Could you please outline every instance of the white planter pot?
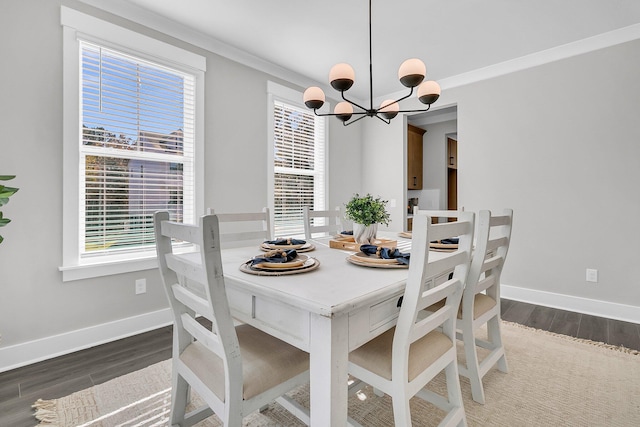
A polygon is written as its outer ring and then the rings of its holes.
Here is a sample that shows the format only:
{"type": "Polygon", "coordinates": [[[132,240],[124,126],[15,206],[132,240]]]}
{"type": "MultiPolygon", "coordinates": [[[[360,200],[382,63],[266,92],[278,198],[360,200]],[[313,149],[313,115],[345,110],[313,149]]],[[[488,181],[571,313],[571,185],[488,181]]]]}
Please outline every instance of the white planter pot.
{"type": "Polygon", "coordinates": [[[353,234],[355,242],[361,244],[372,244],[376,237],[377,233],[377,228],[378,224],[374,224],[367,226],[362,225],[364,224],[353,223],[353,234]]]}

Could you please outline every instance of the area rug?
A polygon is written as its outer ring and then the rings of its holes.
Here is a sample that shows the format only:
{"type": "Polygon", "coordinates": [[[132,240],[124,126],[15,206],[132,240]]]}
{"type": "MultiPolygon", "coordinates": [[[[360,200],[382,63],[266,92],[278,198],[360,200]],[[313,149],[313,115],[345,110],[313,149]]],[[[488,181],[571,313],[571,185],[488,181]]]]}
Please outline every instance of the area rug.
{"type": "MultiPolygon", "coordinates": [[[[634,351],[550,333],[511,323],[503,322],[503,334],[510,373],[505,374],[493,369],[483,378],[487,404],[481,405],[471,400],[469,380],[461,379],[466,414],[469,426],[640,426],[640,355],[634,351]]],[[[124,426],[167,426],[170,407],[170,389],[171,367],[170,361],[164,361],[141,370],[56,400],[35,402],[34,407],[41,426],[73,427],[80,426],[124,426]]],[[[393,416],[390,397],[377,397],[369,387],[349,399],[349,415],[364,426],[381,427],[393,426],[393,416]]],[[[251,414],[244,421],[244,426],[294,426],[303,425],[275,402],[264,412],[251,414]]],[[[436,426],[444,416],[440,410],[417,398],[412,398],[411,403],[413,426],[436,426]]],[[[303,405],[308,406],[309,394],[307,387],[300,387],[289,394],[303,405]]],[[[438,377],[428,387],[443,394],[444,390],[443,377],[438,377]]],[[[203,427],[221,426],[219,420],[214,416],[198,424],[203,427]]],[[[199,400],[198,396],[193,396],[194,402],[199,400]]]]}

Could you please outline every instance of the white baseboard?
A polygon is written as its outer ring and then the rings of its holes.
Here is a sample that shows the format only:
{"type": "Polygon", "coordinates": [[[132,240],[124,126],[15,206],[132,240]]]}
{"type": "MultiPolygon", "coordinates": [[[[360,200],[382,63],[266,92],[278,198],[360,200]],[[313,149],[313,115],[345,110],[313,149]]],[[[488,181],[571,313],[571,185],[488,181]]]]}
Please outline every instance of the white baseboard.
{"type": "Polygon", "coordinates": [[[579,297],[506,285],[501,284],[501,297],[507,299],[570,311],[640,324],[640,307],[579,297]]]}
{"type": "Polygon", "coordinates": [[[166,326],[172,323],[171,309],[165,309],[98,325],[61,334],[47,337],[7,347],[0,347],[0,372],[3,372],[84,349],[166,326]]]}

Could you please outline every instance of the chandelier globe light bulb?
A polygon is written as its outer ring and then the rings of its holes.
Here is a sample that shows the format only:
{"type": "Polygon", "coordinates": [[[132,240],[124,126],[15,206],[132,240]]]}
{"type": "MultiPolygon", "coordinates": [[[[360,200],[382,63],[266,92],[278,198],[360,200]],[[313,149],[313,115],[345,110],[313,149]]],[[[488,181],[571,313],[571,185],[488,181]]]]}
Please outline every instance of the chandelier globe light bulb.
{"type": "Polygon", "coordinates": [[[399,68],[398,73],[398,77],[401,83],[405,86],[411,88],[418,86],[422,82],[426,75],[426,66],[422,60],[416,58],[412,58],[404,61],[399,68]]]}
{"type": "Polygon", "coordinates": [[[306,89],[303,95],[303,100],[305,104],[308,108],[314,109],[318,109],[322,107],[325,101],[325,95],[322,89],[315,86],[313,86],[306,89]]]}
{"type": "Polygon", "coordinates": [[[387,99],[382,102],[378,111],[378,113],[382,115],[385,119],[390,120],[394,118],[398,114],[399,110],[399,103],[391,99],[387,99]]]}
{"type": "Polygon", "coordinates": [[[434,81],[426,81],[419,85],[418,90],[417,97],[421,103],[429,105],[437,101],[441,93],[441,89],[439,84],[434,81]]]}
{"type": "Polygon", "coordinates": [[[334,113],[338,119],[344,122],[350,119],[353,114],[353,108],[351,104],[344,101],[339,103],[335,106],[334,113]]]}
{"type": "Polygon", "coordinates": [[[329,78],[331,86],[335,89],[339,91],[345,91],[349,89],[354,84],[355,78],[355,73],[353,68],[349,64],[345,63],[338,63],[332,67],[329,74],[329,78]]]}

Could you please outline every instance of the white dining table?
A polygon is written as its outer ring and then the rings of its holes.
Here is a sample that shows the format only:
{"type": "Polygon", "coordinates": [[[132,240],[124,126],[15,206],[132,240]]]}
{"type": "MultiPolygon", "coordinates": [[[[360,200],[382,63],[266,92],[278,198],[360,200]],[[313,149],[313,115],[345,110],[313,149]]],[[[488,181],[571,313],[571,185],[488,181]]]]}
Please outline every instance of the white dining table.
{"type": "MultiPolygon", "coordinates": [[[[329,247],[329,238],[310,240],[316,249],[305,254],[321,262],[317,269],[299,274],[275,276],[264,276],[249,274],[240,270],[240,265],[262,252],[257,246],[222,249],[223,268],[229,303],[234,317],[310,353],[310,421],[312,426],[338,427],[347,425],[348,376],[347,369],[349,352],[394,326],[400,309],[400,298],[403,294],[409,269],[373,268],[351,264],[346,259],[350,252],[329,247]]],[[[395,237],[402,251],[410,249],[410,240],[395,237]]],[[[432,252],[434,258],[440,258],[446,254],[432,252]]],[[[433,278],[435,282],[443,282],[447,277],[433,278]]]]}

